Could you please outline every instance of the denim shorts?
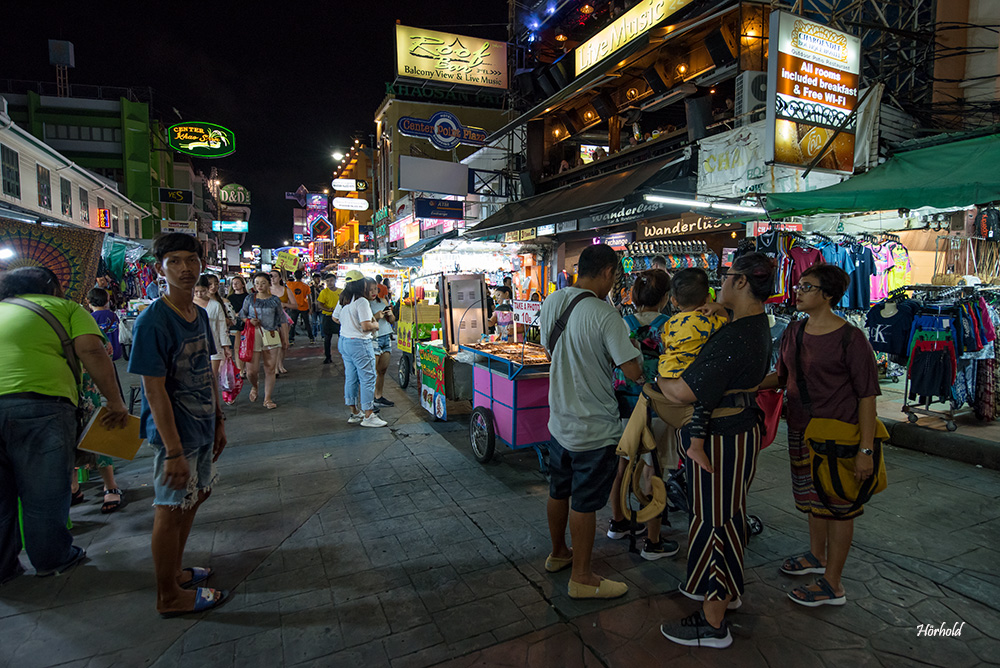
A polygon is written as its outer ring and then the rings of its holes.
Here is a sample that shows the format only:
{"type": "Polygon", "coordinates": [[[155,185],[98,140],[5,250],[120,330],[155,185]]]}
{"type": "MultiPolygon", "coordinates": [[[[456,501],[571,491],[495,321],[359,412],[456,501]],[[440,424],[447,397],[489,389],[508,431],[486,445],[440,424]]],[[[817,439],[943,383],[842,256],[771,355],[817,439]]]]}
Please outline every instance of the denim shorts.
{"type": "Polygon", "coordinates": [[[174,489],[167,486],[163,481],[166,451],[163,445],[153,444],[154,452],[153,470],[154,478],[154,506],[174,506],[186,510],[194,506],[198,501],[199,491],[210,491],[218,477],[215,462],[213,462],[213,444],[196,447],[184,447],[184,455],[187,459],[190,471],[188,483],[186,489],[174,489]]]}
{"type": "Polygon", "coordinates": [[[592,450],[577,452],[564,449],[553,437],[548,447],[549,453],[550,497],[557,500],[571,498],[571,508],[579,513],[596,512],[607,504],[617,471],[618,458],[615,453],[616,445],[611,445],[592,450]]]}
{"type": "Polygon", "coordinates": [[[377,337],[373,339],[374,343],[373,344],[376,356],[385,353],[391,353],[392,334],[385,334],[377,337]]]}

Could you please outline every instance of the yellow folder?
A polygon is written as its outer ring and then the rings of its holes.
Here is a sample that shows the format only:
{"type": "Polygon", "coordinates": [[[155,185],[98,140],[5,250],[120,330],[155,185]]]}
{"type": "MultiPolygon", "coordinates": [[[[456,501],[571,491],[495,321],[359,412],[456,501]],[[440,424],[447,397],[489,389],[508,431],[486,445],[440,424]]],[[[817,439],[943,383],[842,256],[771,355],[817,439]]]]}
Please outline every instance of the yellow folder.
{"type": "Polygon", "coordinates": [[[77,447],[82,450],[121,459],[132,460],[135,456],[143,440],[139,435],[140,417],[129,415],[126,427],[119,429],[107,429],[101,424],[100,419],[106,409],[103,405],[94,414],[82,433],[77,447]]]}

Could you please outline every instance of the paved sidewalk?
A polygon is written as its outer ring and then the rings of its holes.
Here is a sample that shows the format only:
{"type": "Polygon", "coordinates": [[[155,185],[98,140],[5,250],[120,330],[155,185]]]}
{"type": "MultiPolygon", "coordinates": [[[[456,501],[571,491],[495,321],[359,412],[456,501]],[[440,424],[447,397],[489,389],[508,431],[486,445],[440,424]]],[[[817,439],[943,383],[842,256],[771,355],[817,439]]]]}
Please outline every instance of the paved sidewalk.
{"type": "MultiPolygon", "coordinates": [[[[806,547],[806,519],[793,510],[783,436],[762,454],[749,502],[767,527],[747,548],[747,592],[742,610],[730,615],[736,642],[726,651],[678,648],[659,636],[658,623],[692,612],[697,605],[673,593],[685,572],[682,557],[647,562],[627,552],[627,542],[597,537],[595,569],[603,575],[628,580],[631,590],[622,600],[603,602],[573,601],[566,596],[567,573],[547,575],[542,566],[549,548],[545,518],[546,484],[533,453],[499,449],[498,460],[483,467],[471,457],[466,423],[434,423],[416,403],[415,390],[401,391],[389,375],[386,395],[398,405],[381,411],[391,427],[371,430],[346,424],[340,364],[320,365],[322,348],[296,345],[274,397],[280,408],[269,412],[243,398],[228,414],[230,445],[219,462],[222,479],[197,518],[188,547],[189,565],[211,565],[218,572],[210,584],[233,589],[233,600],[217,611],[186,619],[162,620],[155,613],[149,538],[152,519],[149,454],[123,465],[119,476],[129,505],[117,514],[101,516],[94,486],[85,486],[89,501],[71,511],[77,539],[92,559],[65,576],[43,579],[25,576],[0,589],[0,666],[371,666],[488,665],[529,666],[766,665],[776,666],[909,665],[969,666],[1000,662],[1000,577],[993,574],[1000,544],[1000,473],[893,447],[888,454],[890,485],[857,523],[855,546],[846,574],[848,606],[807,610],[788,601],[785,593],[800,582],[777,573],[781,559],[806,547]],[[959,638],[918,638],[916,625],[967,622],[959,638]]],[[[673,517],[681,545],[686,517],[673,517]]],[[[606,525],[608,510],[599,514],[599,528],[606,525]]]]}

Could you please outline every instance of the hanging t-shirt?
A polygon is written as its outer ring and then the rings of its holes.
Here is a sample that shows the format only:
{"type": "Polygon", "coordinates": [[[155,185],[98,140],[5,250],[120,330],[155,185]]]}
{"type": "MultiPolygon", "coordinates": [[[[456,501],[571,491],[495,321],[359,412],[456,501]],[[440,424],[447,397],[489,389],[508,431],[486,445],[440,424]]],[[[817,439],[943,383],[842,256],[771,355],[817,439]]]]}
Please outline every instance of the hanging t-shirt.
{"type": "Polygon", "coordinates": [[[907,300],[894,304],[877,304],[869,310],[865,322],[869,340],[873,350],[895,355],[906,356],[913,319],[918,303],[907,300]],[[891,314],[892,306],[895,306],[895,312],[891,314]]]}
{"type": "Polygon", "coordinates": [[[851,276],[851,284],[848,292],[850,296],[850,308],[867,309],[871,304],[871,284],[870,277],[874,271],[874,259],[871,249],[860,245],[855,245],[847,249],[855,266],[855,271],[851,276]]]}
{"type": "Polygon", "coordinates": [[[791,260],[791,267],[788,281],[789,289],[798,283],[803,273],[809,268],[816,264],[822,264],[826,262],[820,250],[813,248],[803,247],[794,247],[788,252],[791,260]]]}
{"type": "Polygon", "coordinates": [[[912,284],[912,267],[909,256],[908,250],[901,244],[891,244],[890,249],[893,265],[890,270],[888,276],[888,289],[890,292],[912,284]]]}
{"type": "Polygon", "coordinates": [[[888,297],[888,274],[890,270],[894,265],[892,257],[891,250],[885,245],[869,247],[873,254],[874,266],[874,271],[870,278],[870,300],[874,303],[884,300],[888,297]]]}
{"type": "MultiPolygon", "coordinates": [[[[833,243],[823,246],[820,250],[826,263],[841,268],[847,273],[849,277],[855,272],[856,268],[853,258],[849,251],[844,247],[833,243]]],[[[844,295],[836,307],[840,309],[847,309],[851,307],[851,300],[850,289],[844,295]]]]}
{"type": "Polygon", "coordinates": [[[779,252],[779,232],[776,230],[764,231],[756,237],[756,242],[755,251],[775,255],[779,252]]]}

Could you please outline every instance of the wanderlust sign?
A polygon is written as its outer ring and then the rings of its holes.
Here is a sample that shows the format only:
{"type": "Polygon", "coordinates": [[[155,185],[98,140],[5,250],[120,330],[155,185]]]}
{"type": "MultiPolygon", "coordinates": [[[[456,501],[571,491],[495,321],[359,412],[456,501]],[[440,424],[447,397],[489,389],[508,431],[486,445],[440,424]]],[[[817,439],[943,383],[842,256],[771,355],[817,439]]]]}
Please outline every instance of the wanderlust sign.
{"type": "Polygon", "coordinates": [[[507,89],[507,48],[506,43],[405,26],[396,25],[396,44],[397,76],[421,79],[444,83],[507,89]]]}
{"type": "Polygon", "coordinates": [[[715,222],[719,219],[698,216],[693,214],[686,214],[677,219],[666,221],[644,221],[638,225],[638,240],[648,240],[716,232],[742,228],[740,223],[722,224],[715,222]]]}
{"type": "Polygon", "coordinates": [[[219,158],[230,155],[235,152],[235,136],[233,132],[225,127],[210,123],[200,122],[174,124],[167,129],[167,140],[169,147],[178,152],[202,158],[219,158]]]}
{"type": "Polygon", "coordinates": [[[619,49],[632,42],[660,22],[689,4],[693,0],[643,0],[576,49],[574,53],[576,75],[579,75],[603,60],[619,49]]]}
{"type": "Polygon", "coordinates": [[[398,129],[401,134],[411,137],[427,138],[437,148],[444,151],[452,150],[461,144],[480,146],[484,146],[488,134],[484,129],[464,126],[454,114],[446,111],[438,111],[428,119],[423,119],[405,116],[400,118],[397,124],[398,129]]]}

